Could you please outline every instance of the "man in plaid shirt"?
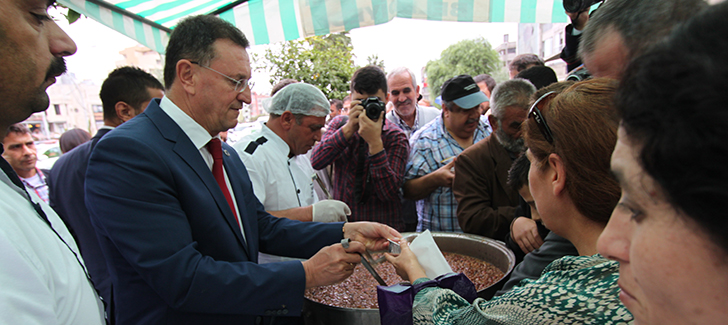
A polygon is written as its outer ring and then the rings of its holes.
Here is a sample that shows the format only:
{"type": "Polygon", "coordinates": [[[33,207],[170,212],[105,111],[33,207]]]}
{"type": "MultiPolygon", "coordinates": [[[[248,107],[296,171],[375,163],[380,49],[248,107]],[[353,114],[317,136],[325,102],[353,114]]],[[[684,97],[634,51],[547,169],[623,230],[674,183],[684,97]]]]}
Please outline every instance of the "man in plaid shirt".
{"type": "Polygon", "coordinates": [[[404,197],[413,200],[417,200],[418,219],[417,231],[431,230],[437,231],[462,232],[457,219],[457,202],[452,192],[451,188],[454,177],[454,160],[466,148],[488,136],[485,123],[480,120],[480,104],[487,100],[471,76],[461,75],[447,80],[442,87],[443,110],[441,115],[414,134],[410,140],[411,152],[405,175],[404,197]]]}
{"type": "Polygon", "coordinates": [[[313,168],[319,170],[334,163],[333,198],[347,203],[352,211],[349,221],[374,221],[386,224],[400,231],[404,231],[404,223],[401,216],[401,201],[398,194],[402,183],[409,150],[407,136],[398,127],[387,122],[385,118],[385,104],[388,100],[386,76],[380,68],[375,66],[368,66],[355,71],[350,84],[352,100],[348,116],[338,116],[332,119],[320,143],[313,149],[311,161],[313,168]],[[367,110],[360,104],[368,101],[367,110]],[[380,113],[374,111],[378,106],[382,106],[380,113]]]}

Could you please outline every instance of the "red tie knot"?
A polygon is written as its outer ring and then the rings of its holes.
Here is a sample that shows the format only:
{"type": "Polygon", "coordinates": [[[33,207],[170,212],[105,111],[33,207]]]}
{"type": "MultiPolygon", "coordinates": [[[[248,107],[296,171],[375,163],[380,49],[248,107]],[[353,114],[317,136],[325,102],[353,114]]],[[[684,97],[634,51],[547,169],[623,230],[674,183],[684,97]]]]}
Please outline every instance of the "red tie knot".
{"type": "Polygon", "coordinates": [[[208,150],[214,159],[222,159],[222,155],[221,142],[218,138],[213,138],[208,142],[207,146],[206,144],[208,150]]]}

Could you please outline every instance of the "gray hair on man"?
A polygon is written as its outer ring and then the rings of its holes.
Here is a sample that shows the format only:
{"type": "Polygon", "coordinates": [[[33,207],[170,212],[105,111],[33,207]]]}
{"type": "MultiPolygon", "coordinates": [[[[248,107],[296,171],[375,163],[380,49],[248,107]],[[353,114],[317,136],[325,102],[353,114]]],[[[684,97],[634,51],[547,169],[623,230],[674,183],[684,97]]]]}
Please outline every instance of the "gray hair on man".
{"type": "Polygon", "coordinates": [[[620,35],[629,53],[629,58],[634,57],[645,51],[668,35],[674,27],[694,16],[703,9],[707,7],[707,3],[703,0],[609,0],[599,7],[594,13],[587,24],[580,42],[578,51],[580,57],[593,52],[601,38],[609,31],[615,31],[620,35]]]}
{"type": "Polygon", "coordinates": [[[492,92],[491,101],[491,114],[499,120],[503,118],[506,108],[513,106],[515,106],[524,110],[528,110],[531,103],[531,97],[537,90],[533,84],[527,80],[518,78],[499,83],[492,92]]]}
{"type": "Polygon", "coordinates": [[[387,76],[387,80],[391,79],[393,76],[401,74],[406,72],[410,75],[412,82],[413,89],[417,87],[417,84],[415,74],[409,69],[405,67],[400,67],[393,69],[387,76]]]}

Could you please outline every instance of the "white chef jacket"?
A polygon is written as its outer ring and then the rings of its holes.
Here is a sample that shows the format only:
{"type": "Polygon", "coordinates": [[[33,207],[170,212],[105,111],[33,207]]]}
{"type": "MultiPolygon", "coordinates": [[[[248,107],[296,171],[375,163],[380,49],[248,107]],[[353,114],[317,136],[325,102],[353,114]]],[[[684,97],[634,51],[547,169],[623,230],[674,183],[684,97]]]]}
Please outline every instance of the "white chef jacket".
{"type": "Polygon", "coordinates": [[[233,146],[238,152],[249,174],[255,195],[264,206],[267,211],[276,211],[312,205],[318,201],[314,191],[313,177],[314,171],[309,160],[306,155],[300,155],[289,158],[290,149],[287,143],[264,124],[261,131],[244,137],[233,146]],[[261,141],[255,142],[262,137],[266,142],[261,141]],[[254,149],[247,149],[251,144],[254,149]]]}

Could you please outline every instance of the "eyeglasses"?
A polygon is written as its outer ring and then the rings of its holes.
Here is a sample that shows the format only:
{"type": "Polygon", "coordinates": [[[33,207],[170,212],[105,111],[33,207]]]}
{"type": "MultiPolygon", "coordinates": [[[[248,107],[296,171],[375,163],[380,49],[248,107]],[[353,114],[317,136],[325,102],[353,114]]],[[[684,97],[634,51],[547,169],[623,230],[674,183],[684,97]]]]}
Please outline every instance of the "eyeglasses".
{"type": "Polygon", "coordinates": [[[254,83],[248,79],[242,78],[244,79],[237,80],[210,67],[201,65],[199,62],[194,61],[190,61],[190,63],[196,64],[203,68],[210,70],[226,78],[235,83],[234,91],[239,92],[244,92],[245,90],[254,86],[254,83]]]}
{"type": "Polygon", "coordinates": [[[545,94],[535,101],[529,111],[528,116],[529,118],[533,118],[545,138],[549,143],[553,144],[553,135],[546,121],[543,116],[541,111],[550,101],[558,93],[552,91],[545,94]]]}

